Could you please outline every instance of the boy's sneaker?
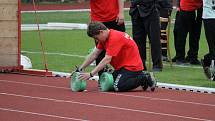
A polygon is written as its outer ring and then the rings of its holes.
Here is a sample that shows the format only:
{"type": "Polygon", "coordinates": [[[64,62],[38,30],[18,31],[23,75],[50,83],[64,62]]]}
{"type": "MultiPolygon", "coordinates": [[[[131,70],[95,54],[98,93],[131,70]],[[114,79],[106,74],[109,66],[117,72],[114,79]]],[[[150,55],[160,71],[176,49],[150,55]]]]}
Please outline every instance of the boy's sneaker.
{"type": "Polygon", "coordinates": [[[153,91],[154,92],[157,85],[157,81],[154,76],[152,72],[150,72],[151,81],[151,85],[148,85],[151,87],[151,91],[153,91]]]}
{"type": "Polygon", "coordinates": [[[190,59],[189,63],[190,61],[190,64],[195,65],[201,65],[200,61],[197,59],[190,59]]]}
{"type": "Polygon", "coordinates": [[[204,73],[207,78],[207,79],[211,79],[212,76],[211,75],[210,67],[206,66],[203,59],[200,60],[202,61],[200,61],[204,71],[204,73]]]}
{"type": "Polygon", "coordinates": [[[141,86],[144,92],[145,91],[147,90],[149,86],[147,82],[147,80],[144,80],[143,84],[141,86]]]}
{"type": "Polygon", "coordinates": [[[155,91],[155,90],[157,83],[157,82],[152,72],[150,72],[146,74],[148,86],[151,88],[151,91],[155,91]]]}
{"type": "Polygon", "coordinates": [[[143,72],[143,76],[142,74],[140,78],[141,78],[141,86],[144,92],[145,91],[147,90],[149,86],[148,85],[147,76],[148,72],[143,72]]]}

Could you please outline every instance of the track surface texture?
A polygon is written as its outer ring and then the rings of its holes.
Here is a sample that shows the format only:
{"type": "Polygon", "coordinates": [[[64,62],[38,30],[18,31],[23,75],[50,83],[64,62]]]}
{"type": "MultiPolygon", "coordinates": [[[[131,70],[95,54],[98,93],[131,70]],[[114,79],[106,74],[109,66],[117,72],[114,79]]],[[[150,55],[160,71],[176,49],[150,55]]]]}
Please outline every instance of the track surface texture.
{"type": "Polygon", "coordinates": [[[154,92],[146,91],[142,91],[141,87],[129,92],[124,92],[120,93],[112,92],[100,92],[96,81],[87,81],[87,90],[83,92],[72,92],[69,86],[70,82],[70,78],[44,77],[11,74],[0,74],[0,121],[5,121],[65,121],[69,120],[80,121],[88,120],[93,121],[156,121],[172,121],[211,120],[215,120],[215,94],[210,94],[198,93],[182,91],[162,89],[158,89],[154,92]]]}

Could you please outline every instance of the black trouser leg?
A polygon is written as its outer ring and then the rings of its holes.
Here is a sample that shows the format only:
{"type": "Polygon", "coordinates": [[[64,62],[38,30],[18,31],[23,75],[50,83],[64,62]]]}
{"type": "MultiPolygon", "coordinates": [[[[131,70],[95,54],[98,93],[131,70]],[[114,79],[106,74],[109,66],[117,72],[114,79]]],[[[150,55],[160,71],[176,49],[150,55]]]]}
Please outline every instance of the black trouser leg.
{"type": "Polygon", "coordinates": [[[180,58],[178,57],[177,56],[181,55],[179,53],[180,49],[181,51],[179,44],[181,44],[181,43],[178,39],[178,35],[181,30],[180,29],[181,23],[179,10],[178,12],[177,10],[176,14],[175,23],[173,32],[174,34],[174,43],[176,54],[176,58],[176,59],[180,58]]]}
{"type": "Polygon", "coordinates": [[[162,68],[161,51],[160,34],[160,21],[159,14],[156,12],[154,12],[154,13],[150,15],[149,19],[147,19],[147,22],[145,24],[146,27],[148,23],[148,27],[147,27],[149,34],[149,38],[151,45],[151,53],[153,65],[153,68],[162,68]]]}
{"type": "Polygon", "coordinates": [[[197,58],[198,50],[198,44],[199,46],[198,41],[196,36],[195,38],[196,31],[195,29],[196,25],[195,16],[196,18],[195,11],[191,12],[190,12],[186,15],[187,19],[186,20],[187,24],[185,25],[188,25],[189,39],[189,49],[187,53],[188,58],[197,58]]]}
{"type": "Polygon", "coordinates": [[[141,18],[132,18],[134,17],[131,18],[132,22],[132,32],[133,38],[136,43],[138,47],[141,58],[143,63],[144,69],[145,70],[147,70],[145,62],[146,60],[146,40],[147,34],[145,29],[144,22],[145,20],[141,18]]]}
{"type": "Polygon", "coordinates": [[[135,41],[138,46],[141,58],[143,62],[144,68],[146,68],[145,64],[146,58],[146,39],[147,35],[149,35],[149,39],[151,44],[151,51],[152,55],[153,67],[163,68],[162,67],[161,56],[161,52],[160,35],[160,26],[159,15],[157,12],[153,12],[150,16],[143,18],[134,16],[136,17],[133,18],[132,16],[132,27],[133,37],[135,41]]]}
{"type": "Polygon", "coordinates": [[[189,26],[190,24],[189,33],[189,50],[187,56],[188,54],[188,58],[192,59],[196,59],[198,58],[199,42],[201,33],[202,21],[202,8],[197,10],[197,14],[195,16],[195,10],[192,14],[191,12],[190,18],[189,21],[190,19],[189,26]]]}
{"type": "Polygon", "coordinates": [[[179,19],[180,19],[178,30],[177,41],[178,41],[176,49],[176,56],[178,60],[184,60],[185,56],[185,52],[186,38],[188,34],[189,28],[191,28],[189,24],[189,22],[193,21],[188,19],[190,19],[190,15],[189,12],[186,12],[181,10],[179,13],[179,17],[180,15],[179,19]]]}

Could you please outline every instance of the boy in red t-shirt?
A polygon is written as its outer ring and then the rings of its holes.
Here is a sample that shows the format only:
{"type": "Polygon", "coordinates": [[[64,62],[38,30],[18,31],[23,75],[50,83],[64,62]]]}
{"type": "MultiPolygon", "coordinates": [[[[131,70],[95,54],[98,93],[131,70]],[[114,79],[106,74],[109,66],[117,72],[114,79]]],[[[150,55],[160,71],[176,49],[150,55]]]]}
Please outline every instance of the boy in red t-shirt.
{"type": "MultiPolygon", "coordinates": [[[[125,32],[124,15],[123,6],[124,8],[124,1],[122,0],[90,0],[90,20],[93,21],[102,22],[107,28],[116,30],[120,31],[125,32]]],[[[105,51],[102,51],[100,55],[99,55],[96,60],[96,64],[97,66],[104,57],[105,57],[105,51]]],[[[98,73],[99,77],[103,72],[103,70],[102,70],[98,73]]],[[[97,43],[96,44],[97,46],[97,43]]]]}
{"type": "Polygon", "coordinates": [[[79,70],[85,69],[86,67],[92,63],[103,50],[106,50],[106,54],[105,56],[97,66],[89,73],[81,73],[80,75],[80,79],[88,80],[86,79],[88,79],[97,73],[104,68],[107,64],[111,64],[115,70],[113,73],[114,83],[114,90],[117,91],[128,91],[136,88],[140,86],[144,88],[149,86],[153,91],[155,88],[156,82],[152,74],[147,73],[141,71],[144,69],[137,45],[129,35],[123,32],[117,31],[112,29],[108,29],[105,25],[99,22],[93,22],[89,24],[87,32],[88,36],[94,38],[96,42],[98,42],[97,46],[94,50],[79,68],[79,70]]]}

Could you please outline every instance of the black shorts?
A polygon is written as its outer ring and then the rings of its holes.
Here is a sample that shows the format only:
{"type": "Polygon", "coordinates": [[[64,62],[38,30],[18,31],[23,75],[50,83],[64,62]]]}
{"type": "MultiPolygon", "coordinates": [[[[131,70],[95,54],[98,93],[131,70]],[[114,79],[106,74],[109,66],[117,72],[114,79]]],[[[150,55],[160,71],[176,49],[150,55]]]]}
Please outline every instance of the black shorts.
{"type": "Polygon", "coordinates": [[[120,91],[120,92],[124,91],[128,91],[136,88],[140,86],[142,82],[142,78],[141,80],[143,73],[142,71],[130,71],[123,68],[119,70],[113,72],[114,84],[114,90],[116,91],[120,91]]]}

